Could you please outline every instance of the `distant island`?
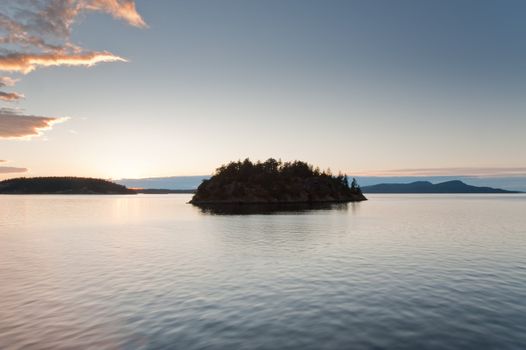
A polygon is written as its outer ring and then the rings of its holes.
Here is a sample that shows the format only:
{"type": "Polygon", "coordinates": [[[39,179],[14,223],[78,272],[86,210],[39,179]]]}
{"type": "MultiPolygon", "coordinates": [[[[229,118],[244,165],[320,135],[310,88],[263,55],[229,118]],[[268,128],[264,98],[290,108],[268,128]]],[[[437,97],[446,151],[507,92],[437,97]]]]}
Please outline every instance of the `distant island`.
{"type": "Polygon", "coordinates": [[[404,184],[389,183],[365,186],[361,189],[365,193],[381,193],[386,194],[390,193],[395,194],[413,193],[414,194],[418,193],[427,194],[449,193],[468,194],[468,193],[477,194],[520,193],[517,191],[510,191],[496,188],[471,186],[459,180],[454,180],[436,184],[426,181],[420,181],[404,184]]]}
{"type": "Polygon", "coordinates": [[[196,192],[196,189],[135,189],[137,188],[133,189],[136,193],[143,194],[192,194],[196,192]]]}
{"type": "Polygon", "coordinates": [[[136,194],[136,192],[121,185],[105,180],[92,178],[72,177],[37,177],[33,178],[17,178],[0,181],[0,194],[136,194]]]}
{"type": "Polygon", "coordinates": [[[232,162],[217,169],[214,175],[209,179],[202,182],[190,202],[195,205],[226,204],[266,204],[305,203],[353,202],[366,200],[355,180],[349,185],[346,175],[332,176],[329,171],[321,171],[309,164],[301,161],[283,162],[271,158],[263,162],[252,163],[248,158],[243,161],[232,162]]]}

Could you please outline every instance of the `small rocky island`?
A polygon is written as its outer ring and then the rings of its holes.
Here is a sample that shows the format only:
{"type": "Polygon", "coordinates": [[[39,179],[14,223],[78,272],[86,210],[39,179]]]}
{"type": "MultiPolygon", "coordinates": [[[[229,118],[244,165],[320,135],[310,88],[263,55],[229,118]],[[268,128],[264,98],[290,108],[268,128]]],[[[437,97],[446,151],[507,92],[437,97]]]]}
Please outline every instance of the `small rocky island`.
{"type": "Polygon", "coordinates": [[[71,177],[37,177],[33,178],[17,178],[0,181],[0,194],[136,194],[136,192],[121,185],[105,180],[93,178],[71,177]]]}
{"type": "Polygon", "coordinates": [[[264,162],[253,163],[248,159],[221,166],[210,179],[204,180],[198,188],[190,203],[197,205],[242,204],[285,204],[336,203],[353,202],[366,200],[355,180],[350,185],[346,175],[333,176],[329,171],[322,171],[305,162],[297,161],[284,163],[271,158],[264,162]]]}

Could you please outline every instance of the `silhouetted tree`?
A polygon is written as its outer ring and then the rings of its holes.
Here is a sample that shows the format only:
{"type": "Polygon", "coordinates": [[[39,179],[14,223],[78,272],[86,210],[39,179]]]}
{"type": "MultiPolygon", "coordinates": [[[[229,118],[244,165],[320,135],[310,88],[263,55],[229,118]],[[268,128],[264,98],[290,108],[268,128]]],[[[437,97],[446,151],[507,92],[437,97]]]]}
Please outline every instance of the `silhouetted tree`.
{"type": "Polygon", "coordinates": [[[347,174],[344,174],[344,177],[343,182],[346,187],[349,188],[349,185],[348,178],[347,174]]]}
{"type": "Polygon", "coordinates": [[[357,182],[356,178],[353,177],[353,179],[351,183],[351,190],[355,191],[360,190],[360,188],[357,182]]]}
{"type": "Polygon", "coordinates": [[[325,172],[320,173],[320,169],[302,161],[284,162],[270,158],[263,162],[252,163],[248,158],[242,161],[233,162],[219,167],[212,178],[202,183],[199,187],[192,201],[194,202],[232,200],[247,201],[325,201],[330,199],[343,201],[355,198],[364,199],[354,178],[350,188],[347,176],[340,173],[336,176],[332,176],[329,169],[325,172]]]}

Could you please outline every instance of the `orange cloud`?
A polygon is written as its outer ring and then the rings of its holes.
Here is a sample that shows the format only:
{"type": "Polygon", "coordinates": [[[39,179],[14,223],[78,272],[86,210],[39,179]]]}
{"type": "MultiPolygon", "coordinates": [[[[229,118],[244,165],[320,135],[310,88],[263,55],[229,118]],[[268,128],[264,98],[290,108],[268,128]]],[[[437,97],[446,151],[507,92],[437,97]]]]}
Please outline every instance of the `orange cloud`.
{"type": "Polygon", "coordinates": [[[6,101],[10,102],[19,100],[25,97],[24,96],[24,95],[17,93],[14,92],[10,93],[0,91],[0,100],[6,101]]]}
{"type": "Polygon", "coordinates": [[[0,26],[9,32],[9,36],[3,37],[13,44],[15,42],[53,50],[57,47],[48,43],[44,38],[45,35],[51,35],[55,37],[66,38],[70,36],[71,28],[77,16],[82,12],[96,11],[109,14],[115,18],[124,20],[129,24],[138,27],[147,27],[146,23],[137,11],[134,0],[46,0],[34,1],[18,4],[19,0],[7,0],[15,3],[11,6],[13,12],[19,14],[12,17],[0,14],[0,26]]]}
{"type": "Polygon", "coordinates": [[[67,118],[63,118],[45,117],[19,114],[13,110],[7,109],[0,109],[0,139],[28,139],[32,137],[40,135],[42,131],[50,129],[54,124],[63,122],[67,120],[67,118]]]}
{"type": "Polygon", "coordinates": [[[18,81],[18,79],[14,79],[10,77],[0,77],[0,87],[7,87],[14,86],[18,81]]]}
{"type": "Polygon", "coordinates": [[[87,66],[89,67],[101,62],[125,62],[126,60],[109,52],[93,52],[82,54],[25,54],[19,53],[2,56],[0,56],[0,71],[20,72],[26,74],[39,67],[46,67],[66,65],[67,66],[87,66]]]}
{"type": "Polygon", "coordinates": [[[145,27],[147,26],[145,22],[137,11],[134,1],[130,0],[92,0],[90,1],[83,1],[80,6],[86,10],[99,11],[105,12],[111,14],[115,18],[121,19],[134,26],[139,27],[145,27]]]}

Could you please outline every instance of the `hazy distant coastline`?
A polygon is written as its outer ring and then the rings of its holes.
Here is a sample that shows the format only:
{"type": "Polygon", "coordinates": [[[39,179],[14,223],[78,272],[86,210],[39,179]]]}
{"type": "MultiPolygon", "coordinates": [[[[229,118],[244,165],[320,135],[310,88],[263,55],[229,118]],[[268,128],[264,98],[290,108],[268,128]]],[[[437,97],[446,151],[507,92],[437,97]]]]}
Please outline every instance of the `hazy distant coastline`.
{"type": "Polygon", "coordinates": [[[136,193],[143,194],[192,194],[196,192],[196,189],[178,189],[174,190],[170,189],[133,189],[136,193]]]}
{"type": "MultiPolygon", "coordinates": [[[[526,192],[526,177],[490,177],[486,178],[480,177],[458,176],[409,176],[399,177],[387,176],[383,177],[375,176],[357,176],[356,178],[362,187],[366,187],[381,184],[405,184],[420,181],[428,181],[435,184],[448,181],[459,180],[473,186],[499,188],[510,191],[515,191],[526,192]]],[[[194,176],[182,176],[158,177],[131,179],[121,179],[112,181],[130,188],[153,189],[176,190],[195,190],[200,185],[202,181],[210,178],[210,175],[198,175],[194,176]]]]}
{"type": "Polygon", "coordinates": [[[411,193],[432,194],[485,194],[500,194],[521,193],[518,191],[510,191],[497,188],[472,186],[458,180],[454,180],[436,184],[426,181],[419,181],[405,184],[387,183],[363,187],[362,189],[364,193],[380,193],[407,194],[411,193]]]}
{"type": "MultiPolygon", "coordinates": [[[[77,177],[37,177],[35,178],[18,178],[0,181],[0,194],[197,194],[198,188],[171,189],[167,188],[129,188],[124,185],[101,179],[77,177]]],[[[434,184],[428,181],[418,181],[407,183],[383,183],[361,187],[362,193],[397,194],[441,194],[485,194],[503,194],[524,193],[520,191],[512,191],[499,188],[469,185],[459,180],[453,180],[434,184]]],[[[282,198],[282,202],[300,203],[305,202],[330,202],[364,200],[358,197],[350,199],[333,194],[317,197],[304,188],[304,193],[298,197],[290,196],[291,187],[296,189],[291,191],[297,191],[298,184],[287,183],[289,187],[280,185],[281,194],[274,193],[271,197],[276,197],[269,202],[281,202],[278,198],[282,198]]],[[[231,194],[225,199],[213,198],[207,202],[248,202],[261,203],[267,201],[256,197],[240,199],[231,194]]],[[[226,184],[226,189],[232,190],[237,186],[237,191],[255,192],[248,185],[237,182],[238,183],[226,184]]],[[[184,177],[187,181],[191,181],[195,178],[201,179],[201,183],[208,183],[209,179],[204,181],[201,177],[184,177]]],[[[343,183],[347,178],[340,178],[343,183]]],[[[312,186],[303,183],[301,186],[312,186]]],[[[197,198],[203,197],[201,192],[197,198]]]]}

